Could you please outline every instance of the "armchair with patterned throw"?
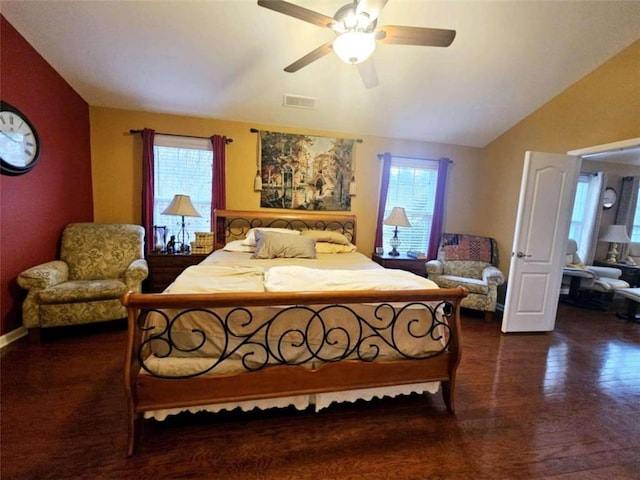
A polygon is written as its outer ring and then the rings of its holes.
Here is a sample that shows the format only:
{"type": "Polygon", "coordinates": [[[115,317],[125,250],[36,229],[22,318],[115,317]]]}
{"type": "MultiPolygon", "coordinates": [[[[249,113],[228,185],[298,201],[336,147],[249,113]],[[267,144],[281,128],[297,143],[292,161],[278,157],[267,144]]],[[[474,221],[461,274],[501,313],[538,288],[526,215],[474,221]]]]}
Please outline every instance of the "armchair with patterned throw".
{"type": "Polygon", "coordinates": [[[497,295],[497,287],[505,282],[503,273],[496,266],[498,262],[498,253],[497,242],[493,238],[464,234],[442,233],[437,259],[426,262],[427,277],[443,288],[452,288],[460,285],[465,287],[469,290],[469,294],[461,303],[462,307],[485,312],[485,319],[491,320],[496,309],[497,295]]]}
{"type": "Polygon", "coordinates": [[[144,230],[142,226],[123,224],[73,223],[66,226],[62,235],[59,259],[30,268],[19,275],[16,282],[28,292],[23,304],[23,323],[32,341],[39,341],[41,328],[72,325],[126,318],[126,311],[120,301],[120,296],[128,291],[140,292],[142,281],[148,276],[148,266],[143,254],[144,230]]]}

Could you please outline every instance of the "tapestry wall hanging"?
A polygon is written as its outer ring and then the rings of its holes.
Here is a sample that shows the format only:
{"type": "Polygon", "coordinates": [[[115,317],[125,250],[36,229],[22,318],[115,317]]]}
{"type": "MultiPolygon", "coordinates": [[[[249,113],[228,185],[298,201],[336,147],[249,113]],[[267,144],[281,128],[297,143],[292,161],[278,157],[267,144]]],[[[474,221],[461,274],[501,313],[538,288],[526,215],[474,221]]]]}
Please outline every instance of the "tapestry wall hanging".
{"type": "Polygon", "coordinates": [[[316,210],[350,210],[349,184],[352,178],[352,165],[353,149],[355,140],[293,134],[259,131],[260,150],[259,157],[262,182],[261,207],[274,208],[316,210]]]}

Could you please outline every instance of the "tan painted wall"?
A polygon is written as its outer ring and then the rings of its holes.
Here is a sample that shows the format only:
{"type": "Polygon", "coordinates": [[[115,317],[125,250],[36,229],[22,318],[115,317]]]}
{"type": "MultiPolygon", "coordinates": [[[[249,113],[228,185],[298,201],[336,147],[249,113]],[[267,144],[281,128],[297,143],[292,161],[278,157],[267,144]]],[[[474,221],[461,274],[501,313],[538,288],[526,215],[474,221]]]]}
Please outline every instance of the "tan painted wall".
{"type": "MultiPolygon", "coordinates": [[[[490,234],[498,240],[501,251],[500,268],[507,274],[508,270],[525,152],[529,150],[562,153],[577,149],[623,140],[640,136],[640,41],[637,41],[554,98],[489,144],[483,151],[483,167],[480,171],[483,194],[476,204],[478,211],[473,229],[482,234],[490,234]],[[492,212],[487,215],[480,212],[492,212]]],[[[611,167],[603,162],[602,170],[607,171],[611,167]]]]}
{"type": "MultiPolygon", "coordinates": [[[[91,107],[91,143],[95,222],[124,222],[141,223],[141,137],[127,133],[130,129],[153,128],[158,132],[200,136],[223,135],[234,139],[227,149],[227,207],[231,209],[259,210],[259,194],[252,190],[257,163],[257,135],[250,132],[250,128],[350,138],[354,136],[344,132],[327,132],[200,118],[96,107],[91,107]]],[[[358,195],[353,199],[352,211],[357,217],[358,232],[357,245],[360,251],[368,255],[373,251],[381,164],[376,155],[387,151],[400,156],[438,159],[446,156],[453,161],[448,187],[445,226],[446,230],[473,233],[474,217],[478,212],[473,206],[479,196],[480,184],[475,181],[480,171],[481,149],[434,143],[409,141],[378,137],[362,137],[364,142],[356,146],[354,163],[358,195]]]]}

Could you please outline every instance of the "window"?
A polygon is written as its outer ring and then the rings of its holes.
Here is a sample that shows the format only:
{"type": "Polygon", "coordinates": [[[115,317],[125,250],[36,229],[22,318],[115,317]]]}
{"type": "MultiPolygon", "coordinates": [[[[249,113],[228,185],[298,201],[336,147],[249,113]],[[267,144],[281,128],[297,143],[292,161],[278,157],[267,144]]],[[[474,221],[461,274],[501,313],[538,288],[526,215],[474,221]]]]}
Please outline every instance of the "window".
{"type": "Polygon", "coordinates": [[[202,217],[185,217],[186,229],[189,235],[187,242],[195,240],[194,232],[211,232],[212,181],[213,171],[213,155],[211,141],[206,138],[194,138],[156,134],[154,140],[154,185],[155,193],[154,204],[153,225],[168,226],[168,235],[177,235],[180,230],[181,217],[160,214],[171,202],[175,194],[182,194],[189,195],[194,206],[202,217]]]}
{"type": "Polygon", "coordinates": [[[601,209],[600,201],[601,193],[603,188],[604,176],[603,172],[583,174],[579,176],[573,208],[568,238],[574,239],[578,247],[578,256],[585,262],[592,262],[594,251],[593,239],[594,233],[601,209]]]}
{"type": "Polygon", "coordinates": [[[590,176],[582,173],[579,177],[575,196],[569,234],[569,238],[575,240],[579,245],[582,236],[587,209],[587,204],[590,180],[590,176]]]}
{"type": "Polygon", "coordinates": [[[632,242],[637,243],[635,242],[640,242],[640,187],[638,191],[634,217],[631,232],[631,238],[632,242]]]}
{"type": "MultiPolygon", "coordinates": [[[[427,253],[435,204],[439,161],[435,160],[416,159],[400,157],[393,157],[391,163],[388,191],[384,213],[384,218],[387,218],[395,206],[404,207],[411,227],[398,227],[398,237],[401,242],[399,251],[415,250],[427,253]]],[[[384,225],[383,230],[383,245],[385,249],[389,246],[394,233],[395,227],[384,225]]]]}

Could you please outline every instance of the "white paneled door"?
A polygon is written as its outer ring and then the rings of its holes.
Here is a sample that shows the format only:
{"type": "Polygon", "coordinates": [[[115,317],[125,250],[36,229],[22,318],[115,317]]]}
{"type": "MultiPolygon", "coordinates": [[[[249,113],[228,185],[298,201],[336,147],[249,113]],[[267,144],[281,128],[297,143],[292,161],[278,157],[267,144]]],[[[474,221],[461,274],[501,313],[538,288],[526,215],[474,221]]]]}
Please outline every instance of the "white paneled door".
{"type": "Polygon", "coordinates": [[[537,152],[526,152],[509,273],[502,327],[502,332],[531,332],[550,331],[554,329],[568,233],[576,186],[581,164],[581,157],[537,152]]]}

